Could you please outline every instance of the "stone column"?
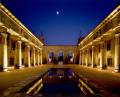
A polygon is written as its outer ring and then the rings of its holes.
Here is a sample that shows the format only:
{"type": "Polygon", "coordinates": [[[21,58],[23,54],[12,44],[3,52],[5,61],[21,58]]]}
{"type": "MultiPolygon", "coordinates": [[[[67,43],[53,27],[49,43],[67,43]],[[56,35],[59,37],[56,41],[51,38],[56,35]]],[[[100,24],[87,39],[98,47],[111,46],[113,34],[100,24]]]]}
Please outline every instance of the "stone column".
{"type": "Polygon", "coordinates": [[[82,55],[82,50],[81,53],[81,66],[83,62],[82,61],[83,56],[82,55]]]}
{"type": "Polygon", "coordinates": [[[96,50],[95,57],[95,63],[97,68],[98,64],[98,60],[99,62],[98,55],[99,51],[97,50],[99,50],[98,46],[96,46],[96,50]]]}
{"type": "Polygon", "coordinates": [[[25,62],[24,62],[26,67],[30,67],[31,66],[30,61],[30,46],[27,44],[25,48],[25,62]]]}
{"type": "Polygon", "coordinates": [[[92,66],[92,49],[90,49],[89,54],[89,62],[90,60],[89,65],[90,66],[92,66]]]}
{"type": "Polygon", "coordinates": [[[83,59],[82,61],[83,57],[83,55],[82,57],[83,52],[81,50],[81,66],[83,62],[83,59]]]}
{"type": "Polygon", "coordinates": [[[39,66],[41,63],[41,50],[39,50],[39,66]]]}
{"type": "Polygon", "coordinates": [[[11,62],[12,61],[14,61],[12,60],[11,59],[12,56],[12,59],[14,54],[12,53],[14,52],[12,48],[12,40],[10,36],[12,35],[9,35],[9,38],[6,40],[8,40],[7,45],[7,50],[8,62],[8,67],[11,66],[12,66],[15,64],[12,62],[12,65],[11,62]]]}
{"type": "Polygon", "coordinates": [[[35,65],[38,65],[37,62],[38,61],[37,56],[37,50],[35,50],[35,65]]]}
{"type": "Polygon", "coordinates": [[[31,56],[31,63],[34,67],[36,65],[35,54],[35,48],[33,46],[31,56]]]}
{"type": "Polygon", "coordinates": [[[88,50],[88,57],[87,55],[88,59],[88,66],[90,66],[90,47],[88,50]]]}
{"type": "Polygon", "coordinates": [[[80,57],[81,57],[80,60],[80,65],[82,65],[82,51],[80,57]]]}
{"type": "Polygon", "coordinates": [[[85,61],[85,49],[84,52],[84,66],[86,62],[85,61]]]}
{"type": "Polygon", "coordinates": [[[120,34],[116,34],[115,37],[115,55],[114,59],[115,57],[114,61],[115,67],[114,65],[114,70],[115,72],[119,72],[120,70],[120,34]]]}
{"type": "Polygon", "coordinates": [[[22,64],[22,57],[21,44],[22,42],[21,41],[17,41],[16,43],[15,54],[15,68],[17,69],[21,68],[22,64]]]}
{"type": "Polygon", "coordinates": [[[94,68],[95,64],[95,46],[92,46],[92,68],[94,68]]]}
{"type": "Polygon", "coordinates": [[[41,53],[40,58],[40,64],[42,64],[42,50],[39,52],[41,53]]]}
{"type": "Polygon", "coordinates": [[[40,61],[39,63],[39,49],[37,52],[37,63],[39,66],[40,61]]]}
{"type": "Polygon", "coordinates": [[[100,46],[101,46],[100,61],[100,69],[105,69],[107,64],[106,63],[106,59],[107,61],[106,56],[106,47],[104,42],[101,42],[100,46]]]}
{"type": "Polygon", "coordinates": [[[40,50],[39,53],[39,64],[41,64],[41,60],[40,55],[41,57],[40,50]]]}
{"type": "Polygon", "coordinates": [[[88,48],[86,51],[86,68],[88,65],[88,58],[89,60],[88,55],[88,48]]]}
{"type": "Polygon", "coordinates": [[[1,53],[0,58],[0,62],[1,60],[0,65],[0,69],[3,71],[7,71],[8,64],[8,60],[7,49],[7,34],[5,33],[0,33],[2,37],[1,38],[0,51],[0,55],[1,53]]]}
{"type": "Polygon", "coordinates": [[[82,65],[84,65],[84,50],[82,53],[82,65]]]}
{"type": "Polygon", "coordinates": [[[80,53],[79,56],[79,65],[81,65],[81,51],[78,53],[80,53]]]}
{"type": "Polygon", "coordinates": [[[38,65],[38,50],[36,50],[36,65],[38,65]]]}
{"type": "Polygon", "coordinates": [[[83,55],[83,50],[82,52],[82,64],[81,65],[85,64],[84,63],[83,59],[84,60],[83,58],[84,56],[83,55]]]}

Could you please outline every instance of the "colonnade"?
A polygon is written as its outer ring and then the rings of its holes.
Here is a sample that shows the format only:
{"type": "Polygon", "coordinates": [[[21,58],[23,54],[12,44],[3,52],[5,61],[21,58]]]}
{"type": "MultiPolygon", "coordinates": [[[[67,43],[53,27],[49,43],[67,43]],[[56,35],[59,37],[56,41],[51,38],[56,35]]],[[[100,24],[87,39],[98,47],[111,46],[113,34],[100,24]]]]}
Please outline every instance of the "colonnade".
{"type": "Polygon", "coordinates": [[[40,64],[42,64],[42,49],[44,44],[36,37],[32,33],[32,32],[27,29],[10,11],[1,3],[0,4],[0,70],[3,71],[8,71],[8,69],[12,67],[13,68],[18,68],[18,69],[23,67],[27,67],[36,66],[40,64]]]}
{"type": "Polygon", "coordinates": [[[112,68],[115,72],[119,72],[120,70],[120,4],[116,9],[111,12],[103,21],[99,24],[81,41],[80,41],[79,45],[80,55],[79,64],[93,67],[97,67],[101,69],[105,69],[109,67],[113,67],[112,68]]]}
{"type": "Polygon", "coordinates": [[[1,32],[0,35],[0,69],[3,71],[7,71],[8,69],[8,67],[13,66],[18,69],[23,67],[27,67],[36,66],[42,64],[42,48],[35,47],[34,45],[29,44],[29,42],[26,42],[21,39],[22,38],[17,38],[17,36],[13,38],[8,38],[8,36],[12,36],[13,35],[9,35],[6,31],[6,33],[1,32]],[[11,49],[13,45],[13,44],[10,43],[10,41],[13,41],[14,39],[15,45],[14,49],[15,50],[11,49]],[[13,56],[13,59],[15,60],[10,60],[10,57],[8,56],[13,56]],[[14,64],[9,64],[12,62],[9,61],[15,61],[11,63],[13,63],[14,64]],[[14,53],[11,53],[12,52],[14,53]]]}
{"type": "MultiPolygon", "coordinates": [[[[106,41],[101,40],[97,41],[97,43],[92,43],[85,48],[80,49],[80,55],[79,64],[83,65],[84,66],[90,66],[94,68],[95,67],[97,67],[101,69],[106,69],[108,67],[107,56],[107,51],[108,53],[107,48],[107,41],[106,41]]],[[[113,46],[109,47],[114,49],[112,56],[113,63],[114,65],[113,64],[114,70],[115,72],[119,72],[120,70],[120,33],[116,33],[118,34],[115,34],[113,38],[114,42],[113,41],[114,47],[113,46]]],[[[108,52],[111,52],[111,48],[110,51],[108,52]]]]}

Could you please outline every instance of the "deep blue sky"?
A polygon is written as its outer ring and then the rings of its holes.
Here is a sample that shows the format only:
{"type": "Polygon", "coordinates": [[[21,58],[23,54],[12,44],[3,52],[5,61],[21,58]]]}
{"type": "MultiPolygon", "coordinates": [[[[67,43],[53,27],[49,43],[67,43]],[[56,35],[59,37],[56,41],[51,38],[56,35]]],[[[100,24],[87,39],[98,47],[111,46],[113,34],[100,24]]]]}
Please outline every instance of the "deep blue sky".
{"type": "Polygon", "coordinates": [[[40,35],[40,32],[44,32],[43,33],[45,40],[45,44],[48,45],[76,45],[78,39],[81,34],[80,34],[81,32],[83,36],[85,36],[99,24],[113,9],[115,9],[118,4],[120,4],[120,0],[2,0],[2,2],[18,19],[31,31],[35,34],[40,35]],[[58,16],[55,11],[59,11],[60,13],[58,16]]]}

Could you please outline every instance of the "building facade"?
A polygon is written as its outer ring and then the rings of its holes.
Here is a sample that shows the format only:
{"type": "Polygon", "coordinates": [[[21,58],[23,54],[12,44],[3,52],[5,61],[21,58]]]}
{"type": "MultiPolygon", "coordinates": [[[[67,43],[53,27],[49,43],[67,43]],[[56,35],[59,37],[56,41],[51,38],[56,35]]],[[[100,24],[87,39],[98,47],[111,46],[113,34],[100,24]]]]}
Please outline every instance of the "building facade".
{"type": "Polygon", "coordinates": [[[46,64],[52,64],[50,63],[55,64],[78,64],[79,62],[79,57],[78,46],[73,46],[75,45],[71,46],[73,45],[63,45],[59,46],[44,46],[43,49],[43,63],[46,64]]]}
{"type": "Polygon", "coordinates": [[[80,54],[79,63],[80,64],[84,66],[90,66],[94,68],[95,67],[102,69],[105,69],[110,68],[114,70],[116,72],[120,71],[120,6],[118,6],[115,10],[108,15],[97,27],[90,32],[90,34],[85,37],[79,44],[79,50],[80,54]]]}
{"type": "Polygon", "coordinates": [[[17,68],[28,67],[35,66],[41,64],[42,64],[42,53],[43,43],[32,34],[18,19],[7,9],[0,3],[0,70],[2,71],[6,71],[11,68],[17,68]]]}

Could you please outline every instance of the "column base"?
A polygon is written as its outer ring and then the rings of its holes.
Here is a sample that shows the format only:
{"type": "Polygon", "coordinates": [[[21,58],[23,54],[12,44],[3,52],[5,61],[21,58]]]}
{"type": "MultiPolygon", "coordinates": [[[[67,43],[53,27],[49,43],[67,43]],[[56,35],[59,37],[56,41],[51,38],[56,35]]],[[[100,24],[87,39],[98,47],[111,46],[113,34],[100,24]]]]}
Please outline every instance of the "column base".
{"type": "Polygon", "coordinates": [[[118,64],[118,65],[114,67],[114,71],[116,72],[120,72],[120,64],[118,64]]]}
{"type": "Polygon", "coordinates": [[[92,68],[97,68],[97,65],[95,63],[93,66],[92,64],[92,68]]]}
{"type": "Polygon", "coordinates": [[[29,64],[28,66],[30,69],[31,65],[31,64],[29,64]]]}
{"type": "Polygon", "coordinates": [[[27,64],[23,65],[26,67],[31,67],[31,65],[27,64]]]}
{"type": "Polygon", "coordinates": [[[28,64],[24,64],[24,67],[28,67],[28,64]]]}
{"type": "Polygon", "coordinates": [[[107,69],[107,65],[101,65],[103,66],[99,68],[102,70],[103,69],[107,69]]]}
{"type": "Polygon", "coordinates": [[[0,72],[7,72],[8,71],[7,68],[0,67],[0,72]]]}
{"type": "Polygon", "coordinates": [[[91,65],[92,64],[88,64],[87,67],[90,67],[91,65]]]}
{"type": "Polygon", "coordinates": [[[7,68],[3,68],[3,71],[6,72],[8,71],[7,68]]]}
{"type": "Polygon", "coordinates": [[[32,62],[31,67],[34,67],[34,64],[32,62]]]}
{"type": "Polygon", "coordinates": [[[118,69],[114,69],[114,72],[117,72],[115,73],[120,72],[120,70],[118,69]]]}
{"type": "Polygon", "coordinates": [[[15,69],[21,69],[23,67],[21,66],[15,65],[15,69]]]}
{"type": "Polygon", "coordinates": [[[103,67],[100,67],[100,70],[103,70],[103,67]]]}

